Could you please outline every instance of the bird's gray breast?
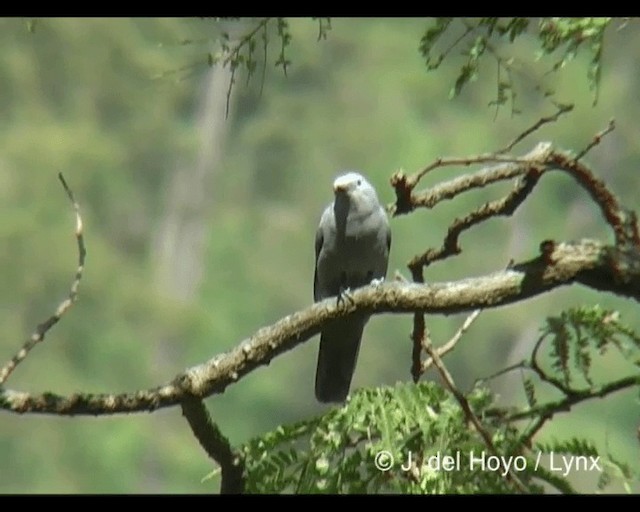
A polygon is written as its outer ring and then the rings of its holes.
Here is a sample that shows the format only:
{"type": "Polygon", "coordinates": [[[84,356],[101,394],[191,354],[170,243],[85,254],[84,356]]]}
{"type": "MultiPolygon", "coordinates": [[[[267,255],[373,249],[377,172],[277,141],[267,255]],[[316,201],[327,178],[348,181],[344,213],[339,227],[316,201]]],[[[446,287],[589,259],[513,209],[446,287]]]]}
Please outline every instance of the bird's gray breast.
{"type": "Polygon", "coordinates": [[[324,223],[323,242],[317,261],[317,273],[318,299],[337,295],[343,287],[356,288],[370,283],[372,279],[383,278],[386,274],[388,258],[388,247],[387,242],[388,222],[382,209],[377,209],[365,215],[350,214],[341,219],[328,209],[325,213],[329,221],[324,223]]]}

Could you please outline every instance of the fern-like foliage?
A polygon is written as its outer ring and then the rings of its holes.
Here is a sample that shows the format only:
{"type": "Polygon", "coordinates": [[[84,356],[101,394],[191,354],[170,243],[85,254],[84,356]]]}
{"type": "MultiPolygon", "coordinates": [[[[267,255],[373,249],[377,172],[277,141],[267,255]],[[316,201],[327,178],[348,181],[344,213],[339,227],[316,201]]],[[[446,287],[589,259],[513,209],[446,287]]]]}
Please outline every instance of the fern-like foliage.
{"type": "Polygon", "coordinates": [[[561,57],[553,64],[552,71],[556,71],[565,66],[567,62],[573,60],[580,50],[584,49],[589,55],[589,63],[587,75],[589,86],[594,92],[594,105],[597,103],[601,73],[602,50],[605,31],[613,19],[604,17],[605,18],[551,18],[543,19],[539,26],[538,38],[541,44],[540,55],[553,54],[558,50],[562,52],[561,57]]]}
{"type": "Polygon", "coordinates": [[[597,305],[592,307],[584,307],[572,308],[562,312],[559,316],[549,317],[546,324],[542,329],[542,337],[551,337],[551,349],[552,367],[561,376],[565,386],[569,386],[574,378],[572,371],[576,370],[589,385],[593,385],[591,374],[592,362],[594,358],[607,352],[610,348],[614,348],[622,354],[624,358],[640,366],[640,337],[628,326],[621,322],[617,312],[603,309],[597,305]]]}
{"type": "MultiPolygon", "coordinates": [[[[345,406],[333,409],[324,416],[288,427],[283,427],[249,443],[243,449],[247,471],[247,492],[345,493],[479,493],[514,492],[513,488],[504,477],[504,465],[490,453],[479,435],[469,426],[459,405],[444,389],[433,383],[399,384],[392,388],[363,389],[356,392],[345,406]]],[[[492,432],[494,445],[508,458],[517,445],[517,432],[486,420],[486,425],[492,432]]],[[[477,388],[468,398],[478,417],[482,415],[492,401],[490,392],[477,388]]],[[[518,473],[532,491],[542,491],[541,486],[533,482],[534,472],[528,470],[518,473]]],[[[532,467],[532,461],[520,455],[522,464],[532,467]]]]}
{"type": "Polygon", "coordinates": [[[525,393],[526,400],[529,407],[535,407],[538,403],[535,391],[535,385],[530,378],[526,378],[522,380],[525,393]]]}
{"type": "Polygon", "coordinates": [[[610,453],[603,454],[599,453],[594,444],[588,440],[577,438],[572,438],[568,440],[555,440],[544,443],[536,443],[536,449],[543,453],[555,458],[555,469],[556,473],[566,463],[572,466],[575,470],[591,470],[597,467],[599,474],[597,485],[598,490],[602,491],[615,480],[620,483],[627,493],[631,493],[631,483],[634,478],[634,473],[628,464],[619,460],[610,453]],[[558,459],[563,460],[562,464],[558,464],[558,459]]]}
{"type": "Polygon", "coordinates": [[[535,55],[535,60],[558,55],[546,74],[560,71],[582,51],[588,54],[589,60],[587,75],[588,84],[593,92],[594,105],[597,101],[601,77],[603,43],[605,32],[613,20],[609,18],[542,18],[537,21],[530,18],[509,18],[485,17],[481,18],[436,18],[426,30],[420,41],[419,50],[423,56],[428,70],[436,70],[454,50],[464,59],[450,93],[451,98],[458,96],[467,85],[478,78],[481,63],[485,62],[487,56],[498,65],[497,95],[490,105],[501,106],[510,100],[513,114],[519,111],[514,105],[517,94],[515,75],[519,75],[523,84],[537,83],[535,88],[548,98],[555,94],[552,88],[542,85],[541,81],[523,73],[521,63],[507,53],[505,46],[530,33],[537,39],[539,48],[535,55]]]}
{"type": "MultiPolygon", "coordinates": [[[[492,67],[485,76],[497,77],[495,97],[487,103],[497,108],[510,103],[512,115],[521,112],[516,103],[520,89],[530,88],[559,106],[562,102],[556,99],[554,88],[547,83],[550,75],[558,73],[580,54],[586,54],[588,58],[586,78],[593,95],[593,104],[597,103],[601,79],[604,41],[606,31],[616,19],[612,18],[543,18],[537,19],[521,17],[502,18],[498,17],[464,18],[439,17],[431,19],[419,41],[418,50],[424,59],[428,71],[439,69],[446,59],[461,58],[456,78],[449,92],[450,98],[455,98],[472,82],[478,79],[482,68],[492,67]],[[513,47],[514,42],[527,38],[535,38],[537,49],[524,58],[513,47]],[[536,62],[553,58],[545,72],[536,74],[532,71],[536,62]]],[[[280,17],[263,17],[259,18],[203,18],[211,27],[211,37],[207,41],[214,49],[206,53],[205,62],[210,66],[220,66],[231,70],[229,97],[239,72],[243,72],[248,83],[257,70],[261,70],[261,91],[264,84],[266,68],[272,65],[281,69],[285,76],[291,64],[288,51],[293,40],[288,18],[280,17]]],[[[317,40],[325,40],[332,27],[331,18],[312,18],[309,32],[317,25],[317,40]]],[[[27,22],[27,30],[33,30],[35,23],[27,22]]],[[[618,28],[623,28],[629,20],[623,19],[618,28]]],[[[191,65],[177,71],[182,72],[190,70],[191,65]]],[[[185,40],[182,44],[193,44],[194,40],[185,40]]]]}
{"type": "Polygon", "coordinates": [[[597,450],[591,441],[577,438],[573,438],[571,439],[562,441],[556,440],[545,443],[537,443],[536,445],[538,449],[545,453],[556,453],[569,454],[579,456],[588,456],[595,457],[599,455],[597,450]]]}
{"type": "Polygon", "coordinates": [[[599,490],[605,489],[613,480],[617,480],[621,482],[624,489],[628,494],[632,494],[631,483],[634,478],[634,473],[628,464],[619,460],[610,453],[607,453],[603,460],[602,459],[603,470],[599,478],[597,486],[599,490]]]}

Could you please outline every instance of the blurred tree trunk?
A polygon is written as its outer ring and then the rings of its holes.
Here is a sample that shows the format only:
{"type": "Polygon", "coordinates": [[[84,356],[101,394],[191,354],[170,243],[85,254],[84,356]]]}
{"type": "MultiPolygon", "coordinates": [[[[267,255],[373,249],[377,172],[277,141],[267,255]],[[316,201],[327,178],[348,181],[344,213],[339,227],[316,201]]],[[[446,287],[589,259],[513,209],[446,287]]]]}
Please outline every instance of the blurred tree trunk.
{"type": "Polygon", "coordinates": [[[200,142],[196,162],[192,165],[181,165],[170,177],[163,211],[164,215],[159,220],[159,227],[154,245],[155,249],[156,280],[160,291],[181,301],[188,302],[193,299],[203,275],[203,261],[206,243],[207,224],[213,201],[216,177],[220,169],[229,123],[225,116],[230,73],[226,68],[214,67],[207,73],[204,92],[199,110],[200,114],[198,121],[200,142]]]}

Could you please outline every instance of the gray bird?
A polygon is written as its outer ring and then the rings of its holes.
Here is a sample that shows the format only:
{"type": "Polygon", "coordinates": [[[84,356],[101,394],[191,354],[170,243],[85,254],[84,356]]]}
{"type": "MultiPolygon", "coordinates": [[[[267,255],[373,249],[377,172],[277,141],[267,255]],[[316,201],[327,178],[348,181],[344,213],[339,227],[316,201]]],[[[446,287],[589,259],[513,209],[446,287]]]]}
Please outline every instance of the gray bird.
{"type": "MultiPolygon", "coordinates": [[[[335,200],[325,209],[321,217],[315,240],[316,260],[314,282],[314,298],[316,302],[328,297],[341,296],[344,292],[369,284],[374,280],[384,279],[387,270],[391,239],[391,234],[386,212],[379,202],[375,189],[362,175],[356,172],[349,172],[338,177],[333,184],[335,200]]],[[[370,315],[359,313],[345,318],[337,319],[325,327],[321,334],[315,384],[315,395],[320,402],[343,402],[347,397],[355,367],[363,330],[370,315]]]]}

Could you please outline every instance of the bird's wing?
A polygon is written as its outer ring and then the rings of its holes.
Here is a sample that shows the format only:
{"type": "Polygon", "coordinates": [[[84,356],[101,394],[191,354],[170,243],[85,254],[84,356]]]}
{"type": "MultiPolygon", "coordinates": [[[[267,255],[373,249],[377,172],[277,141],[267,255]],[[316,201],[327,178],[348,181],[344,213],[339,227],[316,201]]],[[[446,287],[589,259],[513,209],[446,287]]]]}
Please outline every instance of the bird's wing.
{"type": "Polygon", "coordinates": [[[315,257],[314,280],[314,285],[313,289],[314,297],[314,301],[318,301],[321,297],[318,296],[319,292],[318,283],[318,259],[322,248],[324,237],[323,233],[322,224],[324,218],[324,214],[321,219],[320,224],[317,229],[315,239],[315,257]]]}

